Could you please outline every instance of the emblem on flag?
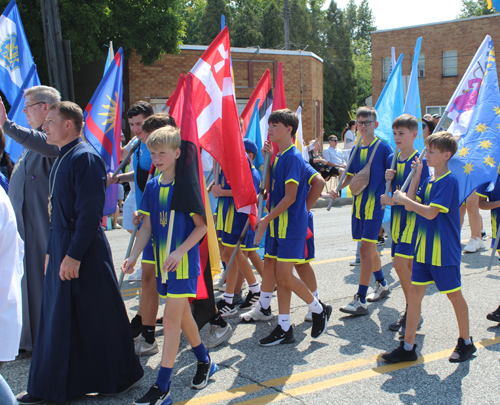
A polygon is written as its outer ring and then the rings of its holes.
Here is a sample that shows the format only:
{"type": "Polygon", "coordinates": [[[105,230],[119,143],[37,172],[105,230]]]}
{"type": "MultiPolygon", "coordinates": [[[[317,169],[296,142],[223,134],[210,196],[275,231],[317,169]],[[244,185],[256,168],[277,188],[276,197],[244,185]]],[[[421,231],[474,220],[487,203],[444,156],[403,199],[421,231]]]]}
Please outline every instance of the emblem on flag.
{"type": "Polygon", "coordinates": [[[17,34],[10,34],[7,38],[6,37],[0,46],[0,59],[11,72],[20,67],[19,49],[17,43],[17,34]]]}

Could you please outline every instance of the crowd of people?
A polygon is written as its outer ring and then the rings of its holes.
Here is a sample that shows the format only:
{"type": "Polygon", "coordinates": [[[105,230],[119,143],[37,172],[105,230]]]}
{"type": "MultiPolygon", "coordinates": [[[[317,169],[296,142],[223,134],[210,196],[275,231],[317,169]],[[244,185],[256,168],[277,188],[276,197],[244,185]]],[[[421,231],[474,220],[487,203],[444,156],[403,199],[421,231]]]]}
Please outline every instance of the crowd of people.
{"type": "MultiPolygon", "coordinates": [[[[448,360],[459,363],[470,359],[476,349],[469,331],[468,307],[461,291],[460,262],[461,209],[458,199],[458,184],[447,163],[457,150],[457,142],[447,131],[435,131],[434,117],[424,117],[422,121],[427,154],[422,160],[413,145],[418,133],[418,119],[405,113],[392,123],[396,152],[376,137],[377,113],[372,107],[361,107],[342,135],[352,161],[349,167],[335,135],[328,136],[329,148],[320,153],[319,141],[310,146],[310,162],[306,162],[294,143],[299,117],[289,109],[274,111],[269,118],[269,137],[261,152],[273,155],[273,142],[278,152],[263,171],[264,183],[253,162],[259,151],[253,140],[243,140],[256,196],[262,192],[267,197],[267,213],[249,230],[240,246],[238,242],[248,216],[236,210],[232,191],[222,170],[218,173],[219,183],[209,185],[223,266],[228,265],[233,254],[237,258],[227,269],[222,298],[216,302],[208,336],[203,342],[188,301],[196,297],[200,265],[199,245],[208,230],[205,212],[174,212],[171,208],[179,173],[176,166],[181,154],[181,139],[175,120],[166,113],[155,114],[151,105],[143,100],[131,106],[126,115],[134,138],[120,150],[122,160],[133,150],[130,170],[111,176],[96,151],[82,139],[83,112],[75,103],[61,102],[58,91],[44,85],[25,91],[25,110],[31,129],[23,128],[8,119],[0,101],[0,125],[3,131],[26,149],[14,167],[4,152],[0,164],[7,189],[0,188],[0,256],[3,262],[0,286],[1,323],[10,327],[0,329],[0,363],[13,360],[20,350],[33,350],[27,392],[16,399],[0,375],[0,403],[5,404],[38,404],[49,400],[63,403],[91,392],[114,396],[127,391],[144,377],[139,357],[162,353],[157,379],[134,405],[172,405],[171,380],[182,331],[190,345],[198,365],[190,387],[202,390],[219,367],[207,350],[226,342],[233,332],[226,318],[239,315],[242,322],[272,321],[271,302],[276,289],[278,301],[278,315],[275,329],[257,342],[261,347],[295,342],[290,316],[292,291],[309,307],[304,321],[311,322],[311,339],[317,339],[326,331],[333,307],[320,300],[317,281],[310,262],[314,260],[314,221],[311,209],[319,198],[329,177],[346,175],[339,189],[349,186],[353,197],[352,238],[359,243],[360,271],[358,289],[352,301],[339,310],[353,316],[369,315],[369,302],[379,301],[391,293],[376,248],[382,227],[385,206],[391,206],[391,253],[407,304],[401,315],[390,327],[402,336],[400,346],[381,356],[388,362],[417,361],[415,334],[421,322],[420,306],[428,284],[435,283],[438,290],[449,298],[455,310],[459,332],[457,346],[448,360]],[[124,228],[130,232],[135,225],[140,228],[130,255],[120,267],[125,274],[133,273],[139,260],[142,291],[138,311],[129,322],[111,258],[111,251],[101,225],[106,189],[111,183],[131,185],[123,207],[124,228]],[[164,343],[161,349],[155,337],[156,325],[163,325],[164,343]],[[406,193],[400,190],[413,167],[417,170],[406,193]],[[163,314],[158,320],[159,297],[166,299],[163,314]],[[256,250],[261,241],[266,248],[263,261],[256,250]],[[245,280],[249,290],[244,300],[240,295],[245,280]],[[376,288],[367,292],[373,274],[376,288]],[[386,195],[386,182],[392,185],[386,195]],[[156,173],[149,174],[152,163],[156,173]]],[[[492,210],[493,230],[498,228],[496,211],[500,209],[500,181],[493,191],[481,186],[467,201],[472,237],[465,251],[475,251],[483,247],[479,209],[492,210]]],[[[487,318],[500,322],[500,307],[487,318]]],[[[341,194],[333,189],[329,196],[336,200],[341,194]]]]}

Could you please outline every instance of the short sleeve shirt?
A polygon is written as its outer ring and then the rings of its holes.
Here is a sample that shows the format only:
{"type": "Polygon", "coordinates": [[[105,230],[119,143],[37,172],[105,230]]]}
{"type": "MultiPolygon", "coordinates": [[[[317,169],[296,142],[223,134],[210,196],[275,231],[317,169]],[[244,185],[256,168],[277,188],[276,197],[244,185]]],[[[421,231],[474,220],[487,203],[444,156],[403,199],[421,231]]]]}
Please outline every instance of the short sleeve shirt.
{"type": "MultiPolygon", "coordinates": [[[[383,216],[383,211],[381,210],[380,197],[385,192],[385,172],[387,168],[387,160],[392,151],[389,145],[381,140],[371,165],[369,183],[362,193],[354,197],[353,204],[352,214],[355,218],[363,220],[382,220],[383,216]]],[[[369,161],[375,147],[376,142],[380,139],[375,138],[369,146],[360,146],[355,155],[347,174],[353,175],[361,171],[369,161]]],[[[355,152],[353,148],[351,155],[355,152]]]]}
{"type": "Polygon", "coordinates": [[[308,174],[306,170],[306,163],[299,150],[293,144],[290,147],[281,153],[277,154],[272,165],[271,170],[269,204],[270,212],[277,206],[284,197],[286,184],[291,182],[296,183],[298,187],[295,202],[277,218],[271,220],[269,232],[271,237],[283,239],[287,237],[297,239],[307,237],[307,215],[306,200],[308,189],[308,174]]]}
{"type": "MultiPolygon", "coordinates": [[[[412,243],[412,239],[416,228],[416,213],[411,211],[407,211],[403,205],[396,205],[391,207],[391,222],[392,238],[395,243],[412,243]]],[[[400,152],[398,155],[398,159],[396,162],[396,176],[393,181],[391,189],[393,194],[397,190],[401,189],[411,171],[412,162],[415,160],[415,156],[419,156],[419,152],[415,151],[412,155],[405,160],[399,160],[400,152]]],[[[423,165],[422,172],[420,179],[419,186],[429,177],[428,169],[428,165],[423,165]]],[[[390,168],[394,154],[391,154],[388,158],[387,163],[387,167],[390,168]]]]}
{"type": "MultiPolygon", "coordinates": [[[[229,234],[235,234],[240,235],[245,225],[248,218],[246,214],[237,212],[235,206],[233,197],[218,197],[217,222],[217,231],[223,231],[229,234]]],[[[222,189],[227,190],[231,189],[222,170],[219,169],[219,178],[222,189]]]]}
{"type": "Polygon", "coordinates": [[[135,174],[134,173],[135,187],[136,203],[138,210],[140,206],[143,196],[143,192],[137,184],[137,179],[138,167],[149,172],[152,164],[152,159],[149,151],[145,143],[141,142],[139,148],[134,152],[132,162],[134,168],[135,174]]]}
{"type": "MultiPolygon", "coordinates": [[[[150,216],[155,257],[157,277],[163,274],[163,267],[166,257],[167,238],[170,221],[170,209],[175,181],[166,185],[161,184],[161,175],[147,182],[139,210],[143,214],[150,216]]],[[[167,279],[184,279],[196,277],[200,274],[199,243],[189,250],[183,257],[181,263],[176,271],[167,273],[167,279]]],[[[175,251],[188,237],[193,232],[195,225],[190,213],[179,211],[175,211],[170,252],[175,251]]]]}
{"type": "MultiPolygon", "coordinates": [[[[489,187],[490,183],[487,183],[477,188],[476,193],[480,196],[488,199],[488,201],[500,201],[500,176],[497,176],[497,179],[495,183],[494,189],[490,191],[486,191],[489,187]]],[[[491,210],[491,214],[492,230],[493,235],[496,236],[497,230],[497,224],[500,217],[500,207],[491,210]]]]}
{"type": "Polygon", "coordinates": [[[417,193],[416,199],[424,205],[437,207],[441,209],[436,218],[429,220],[421,216],[417,215],[417,237],[415,255],[414,259],[418,262],[438,266],[447,266],[460,265],[461,259],[460,230],[460,221],[458,187],[458,183],[456,179],[449,170],[446,174],[437,179],[431,181],[431,177],[424,180],[417,193]]]}
{"type": "Polygon", "coordinates": [[[337,148],[335,148],[329,147],[323,151],[323,157],[328,161],[332,163],[340,165],[345,164],[345,160],[343,152],[337,148]]]}

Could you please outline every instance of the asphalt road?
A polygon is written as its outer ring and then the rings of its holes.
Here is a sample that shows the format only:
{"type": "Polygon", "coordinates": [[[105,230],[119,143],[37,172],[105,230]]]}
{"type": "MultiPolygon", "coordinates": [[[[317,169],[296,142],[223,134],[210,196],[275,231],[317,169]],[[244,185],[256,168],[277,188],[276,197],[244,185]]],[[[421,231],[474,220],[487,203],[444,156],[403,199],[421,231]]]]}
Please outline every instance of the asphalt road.
{"type": "MultiPolygon", "coordinates": [[[[478,348],[475,359],[461,364],[448,363],[448,357],[456,344],[458,333],[452,307],[448,300],[431,285],[423,302],[424,323],[417,336],[419,361],[412,364],[387,365],[377,357],[385,351],[394,349],[399,343],[397,335],[387,329],[404,307],[404,297],[387,249],[381,250],[383,269],[393,292],[387,299],[370,305],[370,315],[358,318],[345,317],[338,308],[350,302],[357,289],[359,267],[351,267],[348,262],[354,258],[355,243],[350,239],[350,206],[339,206],[327,213],[326,208],[314,209],[315,220],[316,260],[313,264],[318,281],[321,300],[332,305],[333,312],[327,333],[314,341],[310,336],[311,323],[302,322],[308,308],[298,299],[293,297],[291,315],[296,340],[294,344],[260,348],[256,340],[270,333],[277,321],[277,316],[272,321],[258,324],[239,324],[237,317],[228,318],[235,332],[228,342],[210,352],[220,368],[204,390],[196,391],[188,387],[196,369],[195,358],[183,337],[174,370],[171,393],[175,404],[246,404],[253,405],[271,403],[290,404],[496,404],[500,402],[497,382],[500,378],[500,326],[485,319],[486,315],[500,304],[498,283],[500,279],[498,259],[491,271],[486,271],[490,250],[462,256],[462,269],[463,292],[469,305],[471,333],[478,348]]],[[[144,380],[126,394],[116,397],[88,396],[68,403],[75,404],[130,404],[145,393],[155,381],[162,357],[158,354],[140,359],[146,372],[144,380]]],[[[30,354],[23,354],[15,361],[5,365],[1,371],[16,395],[26,391],[30,354]]],[[[107,232],[113,251],[116,270],[123,259],[129,235],[121,229],[107,232]]],[[[123,286],[123,295],[130,317],[134,315],[138,305],[140,283],[126,281],[123,286]]],[[[489,213],[483,212],[484,228],[491,237],[489,213]]],[[[463,242],[469,239],[470,231],[466,220],[462,234],[463,242]]],[[[163,332],[160,327],[156,332],[159,345],[163,345],[163,332]]],[[[277,315],[277,302],[275,297],[272,303],[273,313],[277,315]]],[[[208,332],[207,325],[202,331],[202,339],[208,332]]]]}

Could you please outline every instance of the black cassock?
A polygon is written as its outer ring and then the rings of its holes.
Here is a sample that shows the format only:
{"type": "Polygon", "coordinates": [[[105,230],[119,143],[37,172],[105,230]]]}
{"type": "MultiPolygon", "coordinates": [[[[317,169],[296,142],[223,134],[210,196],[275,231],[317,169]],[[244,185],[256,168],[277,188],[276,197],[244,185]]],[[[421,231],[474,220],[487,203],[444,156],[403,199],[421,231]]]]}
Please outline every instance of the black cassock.
{"type": "Polygon", "coordinates": [[[62,402],[90,393],[117,393],[141,378],[143,374],[139,359],[135,353],[131,329],[124,304],[119,290],[109,245],[101,226],[102,215],[105,200],[106,172],[103,161],[91,146],[79,138],[62,148],[49,176],[49,185],[54,184],[52,220],[47,252],[50,256],[44,284],[40,323],[29,374],[28,393],[36,397],[62,402]],[[60,265],[66,255],[81,262],[78,278],[63,282],[59,275],[60,265]]]}

